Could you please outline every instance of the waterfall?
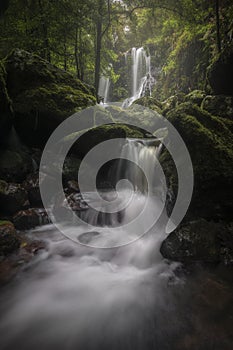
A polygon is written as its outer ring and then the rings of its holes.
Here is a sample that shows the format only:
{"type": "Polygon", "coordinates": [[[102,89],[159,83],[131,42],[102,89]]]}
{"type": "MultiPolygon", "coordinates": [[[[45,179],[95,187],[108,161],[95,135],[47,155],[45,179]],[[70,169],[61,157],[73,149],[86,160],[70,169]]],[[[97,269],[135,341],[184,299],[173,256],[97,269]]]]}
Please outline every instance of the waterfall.
{"type": "Polygon", "coordinates": [[[104,104],[108,102],[109,91],[110,85],[110,79],[102,76],[100,79],[99,86],[98,96],[99,95],[101,98],[103,104],[104,102],[104,104]]]}
{"type": "Polygon", "coordinates": [[[132,48],[131,50],[132,82],[132,93],[131,97],[126,99],[123,103],[122,107],[125,108],[129,107],[135,100],[148,94],[151,97],[151,91],[155,81],[151,73],[151,58],[150,56],[143,47],[139,48],[132,48]]]}
{"type": "MultiPolygon", "coordinates": [[[[161,242],[164,238],[163,220],[159,220],[152,228],[147,225],[161,210],[161,191],[149,192],[152,186],[156,188],[156,181],[158,167],[157,160],[160,150],[157,140],[128,139],[122,149],[122,157],[128,155],[132,161],[120,161],[112,175],[116,177],[116,191],[110,190],[102,191],[101,195],[108,199],[117,197],[120,209],[125,202],[124,208],[116,213],[97,213],[91,210],[82,213],[85,222],[81,226],[64,225],[67,234],[72,240],[65,238],[52,225],[32,231],[33,238],[44,239],[47,243],[48,251],[41,252],[21,273],[14,282],[0,292],[4,302],[0,310],[1,350],[8,350],[19,348],[24,350],[39,349],[52,350],[74,349],[97,350],[101,349],[122,350],[143,349],[147,350],[164,349],[172,349],[174,322],[168,323],[169,319],[173,320],[176,316],[174,301],[169,293],[169,285],[176,286],[178,279],[174,272],[178,265],[174,263],[167,264],[161,257],[159,250],[161,242]],[[96,249],[95,247],[119,247],[114,249],[96,249]],[[137,162],[142,170],[134,168],[133,161],[137,162]],[[140,237],[136,236],[136,232],[147,233],[140,237]],[[143,214],[138,223],[134,220],[143,214]],[[147,179],[144,178],[142,172],[147,173],[147,179]],[[126,180],[130,181],[133,186],[130,187],[126,180]],[[167,344],[169,333],[171,342],[167,344]],[[96,224],[95,229],[89,225],[96,224]],[[148,210],[142,211],[145,206],[148,210]]],[[[100,199],[95,193],[90,192],[86,197],[90,204],[100,199]]],[[[164,185],[157,181],[157,188],[162,190],[164,185]]]]}

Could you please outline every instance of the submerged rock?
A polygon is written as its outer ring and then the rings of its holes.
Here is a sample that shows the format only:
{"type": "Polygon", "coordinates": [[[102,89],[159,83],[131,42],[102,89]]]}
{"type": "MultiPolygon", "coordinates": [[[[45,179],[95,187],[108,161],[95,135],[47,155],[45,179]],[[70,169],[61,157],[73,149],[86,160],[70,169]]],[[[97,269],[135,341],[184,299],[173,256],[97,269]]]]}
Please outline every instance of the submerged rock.
{"type": "Polygon", "coordinates": [[[5,66],[7,73],[7,86],[8,92],[13,102],[13,106],[15,114],[14,124],[17,131],[23,141],[32,145],[43,146],[54,129],[65,119],[77,111],[97,103],[90,88],[74,77],[70,74],[52,65],[38,56],[22,50],[16,49],[5,59],[5,66]]]}
{"type": "Polygon", "coordinates": [[[28,204],[27,202],[28,198],[26,190],[20,185],[18,184],[10,183],[0,180],[0,211],[6,214],[13,214],[20,210],[28,204]]]}
{"type": "Polygon", "coordinates": [[[20,241],[16,234],[16,231],[14,226],[11,222],[7,221],[0,221],[0,255],[7,255],[13,252],[19,248],[20,246],[20,241]]]}

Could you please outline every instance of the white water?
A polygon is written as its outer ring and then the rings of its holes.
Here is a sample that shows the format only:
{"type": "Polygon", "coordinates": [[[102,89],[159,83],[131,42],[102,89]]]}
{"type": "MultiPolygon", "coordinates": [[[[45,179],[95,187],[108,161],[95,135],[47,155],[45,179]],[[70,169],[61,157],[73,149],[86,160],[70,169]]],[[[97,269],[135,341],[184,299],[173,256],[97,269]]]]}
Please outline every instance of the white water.
{"type": "MultiPolygon", "coordinates": [[[[169,292],[178,280],[174,274],[177,264],[167,264],[162,258],[159,252],[160,242],[164,239],[163,222],[164,217],[146,235],[123,247],[110,249],[99,249],[82,246],[64,237],[52,226],[44,227],[32,232],[30,236],[45,240],[48,245],[48,251],[43,252],[22,272],[20,276],[1,292],[4,299],[0,320],[1,350],[19,349],[72,350],[113,350],[155,350],[171,349],[167,343],[167,334],[172,334],[175,325],[172,319],[174,316],[173,301],[169,292]]],[[[92,245],[104,245],[110,242],[112,246],[121,244],[124,239],[130,241],[135,239],[134,232],[128,232],[122,224],[138,216],[143,207],[148,194],[144,187],[145,181],[139,176],[134,177],[130,168],[120,165],[118,177],[122,177],[122,172],[133,182],[133,198],[121,217],[111,217],[108,233],[102,229],[108,224],[106,217],[102,216],[100,225],[95,230],[84,224],[79,227],[67,226],[67,232],[78,241],[92,245]]],[[[135,140],[129,140],[128,145],[121,152],[134,152],[136,159],[140,160],[143,169],[147,168],[150,174],[149,181],[153,182],[156,175],[156,149],[135,140]]],[[[147,220],[160,209],[161,199],[157,193],[149,197],[150,209],[148,215],[143,217],[140,228],[142,232],[147,226],[147,220]]],[[[98,224],[98,217],[90,211],[85,214],[87,221],[98,224]]],[[[128,198],[128,190],[123,189],[119,198],[119,204],[128,198]]],[[[95,195],[90,192],[90,200],[95,200],[95,195]]],[[[105,195],[113,195],[113,192],[105,192],[105,195]]]]}
{"type": "MultiPolygon", "coordinates": [[[[148,54],[143,47],[139,48],[131,48],[132,80],[132,93],[131,97],[126,99],[123,103],[122,107],[125,108],[129,107],[135,100],[148,94],[151,96],[152,88],[155,82],[155,80],[151,73],[151,58],[148,54]]],[[[127,62],[127,55],[126,60],[127,62]]]]}
{"type": "Polygon", "coordinates": [[[102,99],[102,103],[104,103],[104,104],[108,102],[109,93],[110,83],[110,79],[102,76],[100,79],[99,85],[99,89],[98,94],[102,99]]]}

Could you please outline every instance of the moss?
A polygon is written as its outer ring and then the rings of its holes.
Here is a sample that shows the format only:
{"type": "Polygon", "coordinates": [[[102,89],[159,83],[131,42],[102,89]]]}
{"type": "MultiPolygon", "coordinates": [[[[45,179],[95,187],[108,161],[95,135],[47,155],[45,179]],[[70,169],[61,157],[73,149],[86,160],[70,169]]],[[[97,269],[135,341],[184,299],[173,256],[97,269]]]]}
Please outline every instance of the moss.
{"type": "Polygon", "coordinates": [[[150,108],[150,109],[154,110],[160,114],[162,113],[162,103],[157,100],[157,99],[153,97],[145,96],[140,98],[135,101],[134,100],[134,105],[135,104],[150,108]]]}
{"type": "Polygon", "coordinates": [[[216,96],[206,96],[201,105],[201,108],[208,111],[209,113],[225,118],[233,119],[233,98],[232,96],[218,95],[216,96]]]}
{"type": "Polygon", "coordinates": [[[201,106],[202,102],[206,95],[206,93],[204,91],[200,90],[194,90],[188,94],[184,97],[184,101],[187,102],[191,102],[198,105],[199,106],[201,106]]]}
{"type": "Polygon", "coordinates": [[[10,225],[13,226],[13,224],[9,221],[4,220],[0,220],[0,226],[10,225]]]}
{"type": "MultiPolygon", "coordinates": [[[[232,134],[229,129],[221,119],[201,110],[197,105],[193,105],[189,103],[184,103],[168,113],[167,117],[177,130],[183,139],[190,153],[194,171],[194,192],[189,213],[195,217],[200,216],[210,219],[229,219],[231,215],[232,201],[230,194],[232,190],[233,176],[233,145],[232,134]]],[[[171,190],[176,193],[177,185],[177,179],[172,161],[165,152],[161,158],[164,171],[168,174],[168,178],[171,190]]]]}

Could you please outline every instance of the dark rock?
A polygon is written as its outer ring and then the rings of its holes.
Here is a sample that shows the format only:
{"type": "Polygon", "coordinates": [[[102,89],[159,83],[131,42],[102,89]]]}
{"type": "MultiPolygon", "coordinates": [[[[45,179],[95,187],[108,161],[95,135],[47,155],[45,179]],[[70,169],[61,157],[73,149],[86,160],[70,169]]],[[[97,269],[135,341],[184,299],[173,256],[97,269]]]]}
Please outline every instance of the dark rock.
{"type": "Polygon", "coordinates": [[[70,74],[52,65],[38,56],[22,50],[16,49],[5,59],[5,66],[7,73],[7,84],[8,92],[13,102],[13,106],[15,114],[14,124],[17,131],[23,141],[31,145],[43,146],[50,135],[59,124],[67,118],[79,110],[95,104],[96,100],[89,88],[70,74]]]}
{"type": "Polygon", "coordinates": [[[1,100],[0,109],[0,143],[4,142],[12,126],[13,122],[13,114],[12,103],[8,95],[8,94],[6,86],[6,79],[7,75],[3,64],[0,60],[0,102],[1,100]]]}
{"type": "Polygon", "coordinates": [[[210,66],[207,73],[208,80],[214,94],[220,94],[233,96],[233,46],[232,44],[227,47],[217,56],[215,60],[210,66]]]}
{"type": "Polygon", "coordinates": [[[7,214],[13,214],[25,207],[25,203],[27,203],[28,196],[26,191],[21,185],[12,183],[7,183],[4,181],[0,180],[0,209],[2,213],[7,214]]]}
{"type": "Polygon", "coordinates": [[[18,249],[20,245],[20,241],[16,234],[15,228],[14,226],[11,222],[7,221],[0,221],[0,255],[7,255],[13,252],[18,249]]]}
{"type": "Polygon", "coordinates": [[[20,211],[13,217],[13,221],[16,228],[20,230],[25,230],[33,228],[37,226],[45,225],[49,223],[50,221],[47,214],[46,210],[42,209],[35,208],[31,208],[29,209],[20,211]]]}
{"type": "Polygon", "coordinates": [[[208,222],[200,218],[199,220],[187,223],[178,228],[169,235],[162,244],[160,249],[161,253],[165,258],[177,261],[184,262],[188,262],[201,261],[215,263],[220,262],[220,245],[218,241],[218,236],[220,235],[222,228],[220,224],[212,222],[208,222]]]}
{"type": "Polygon", "coordinates": [[[42,205],[42,201],[40,193],[39,182],[39,173],[37,172],[34,173],[29,175],[23,183],[23,187],[27,190],[28,196],[29,201],[31,206],[40,206],[42,205]]]}
{"type": "Polygon", "coordinates": [[[0,178],[6,181],[11,182],[19,182],[23,181],[26,177],[28,173],[32,172],[32,161],[30,157],[27,153],[23,152],[19,152],[10,150],[2,150],[4,149],[0,150],[0,178]]]}
{"type": "Polygon", "coordinates": [[[216,96],[206,96],[203,101],[201,107],[205,110],[209,112],[210,114],[225,118],[230,118],[233,122],[233,98],[232,96],[218,95],[216,96]]]}
{"type": "Polygon", "coordinates": [[[188,94],[184,97],[184,101],[187,102],[191,102],[198,105],[199,106],[201,106],[202,102],[206,95],[206,93],[204,91],[200,90],[194,90],[188,94]]]}
{"type": "MultiPolygon", "coordinates": [[[[194,171],[194,191],[190,209],[189,207],[187,218],[190,217],[194,218],[203,217],[209,220],[226,220],[230,221],[232,217],[233,200],[231,195],[233,191],[233,141],[232,134],[222,118],[215,117],[202,110],[196,105],[189,103],[183,103],[167,114],[167,118],[175,127],[183,139],[190,153],[194,171]]],[[[177,183],[176,171],[173,163],[167,152],[164,152],[161,157],[161,163],[174,193],[176,193],[177,183]]]]}
{"type": "Polygon", "coordinates": [[[80,166],[81,160],[74,156],[70,155],[71,156],[67,156],[64,162],[62,175],[65,182],[68,182],[74,179],[78,179],[78,171],[80,166]]]}

